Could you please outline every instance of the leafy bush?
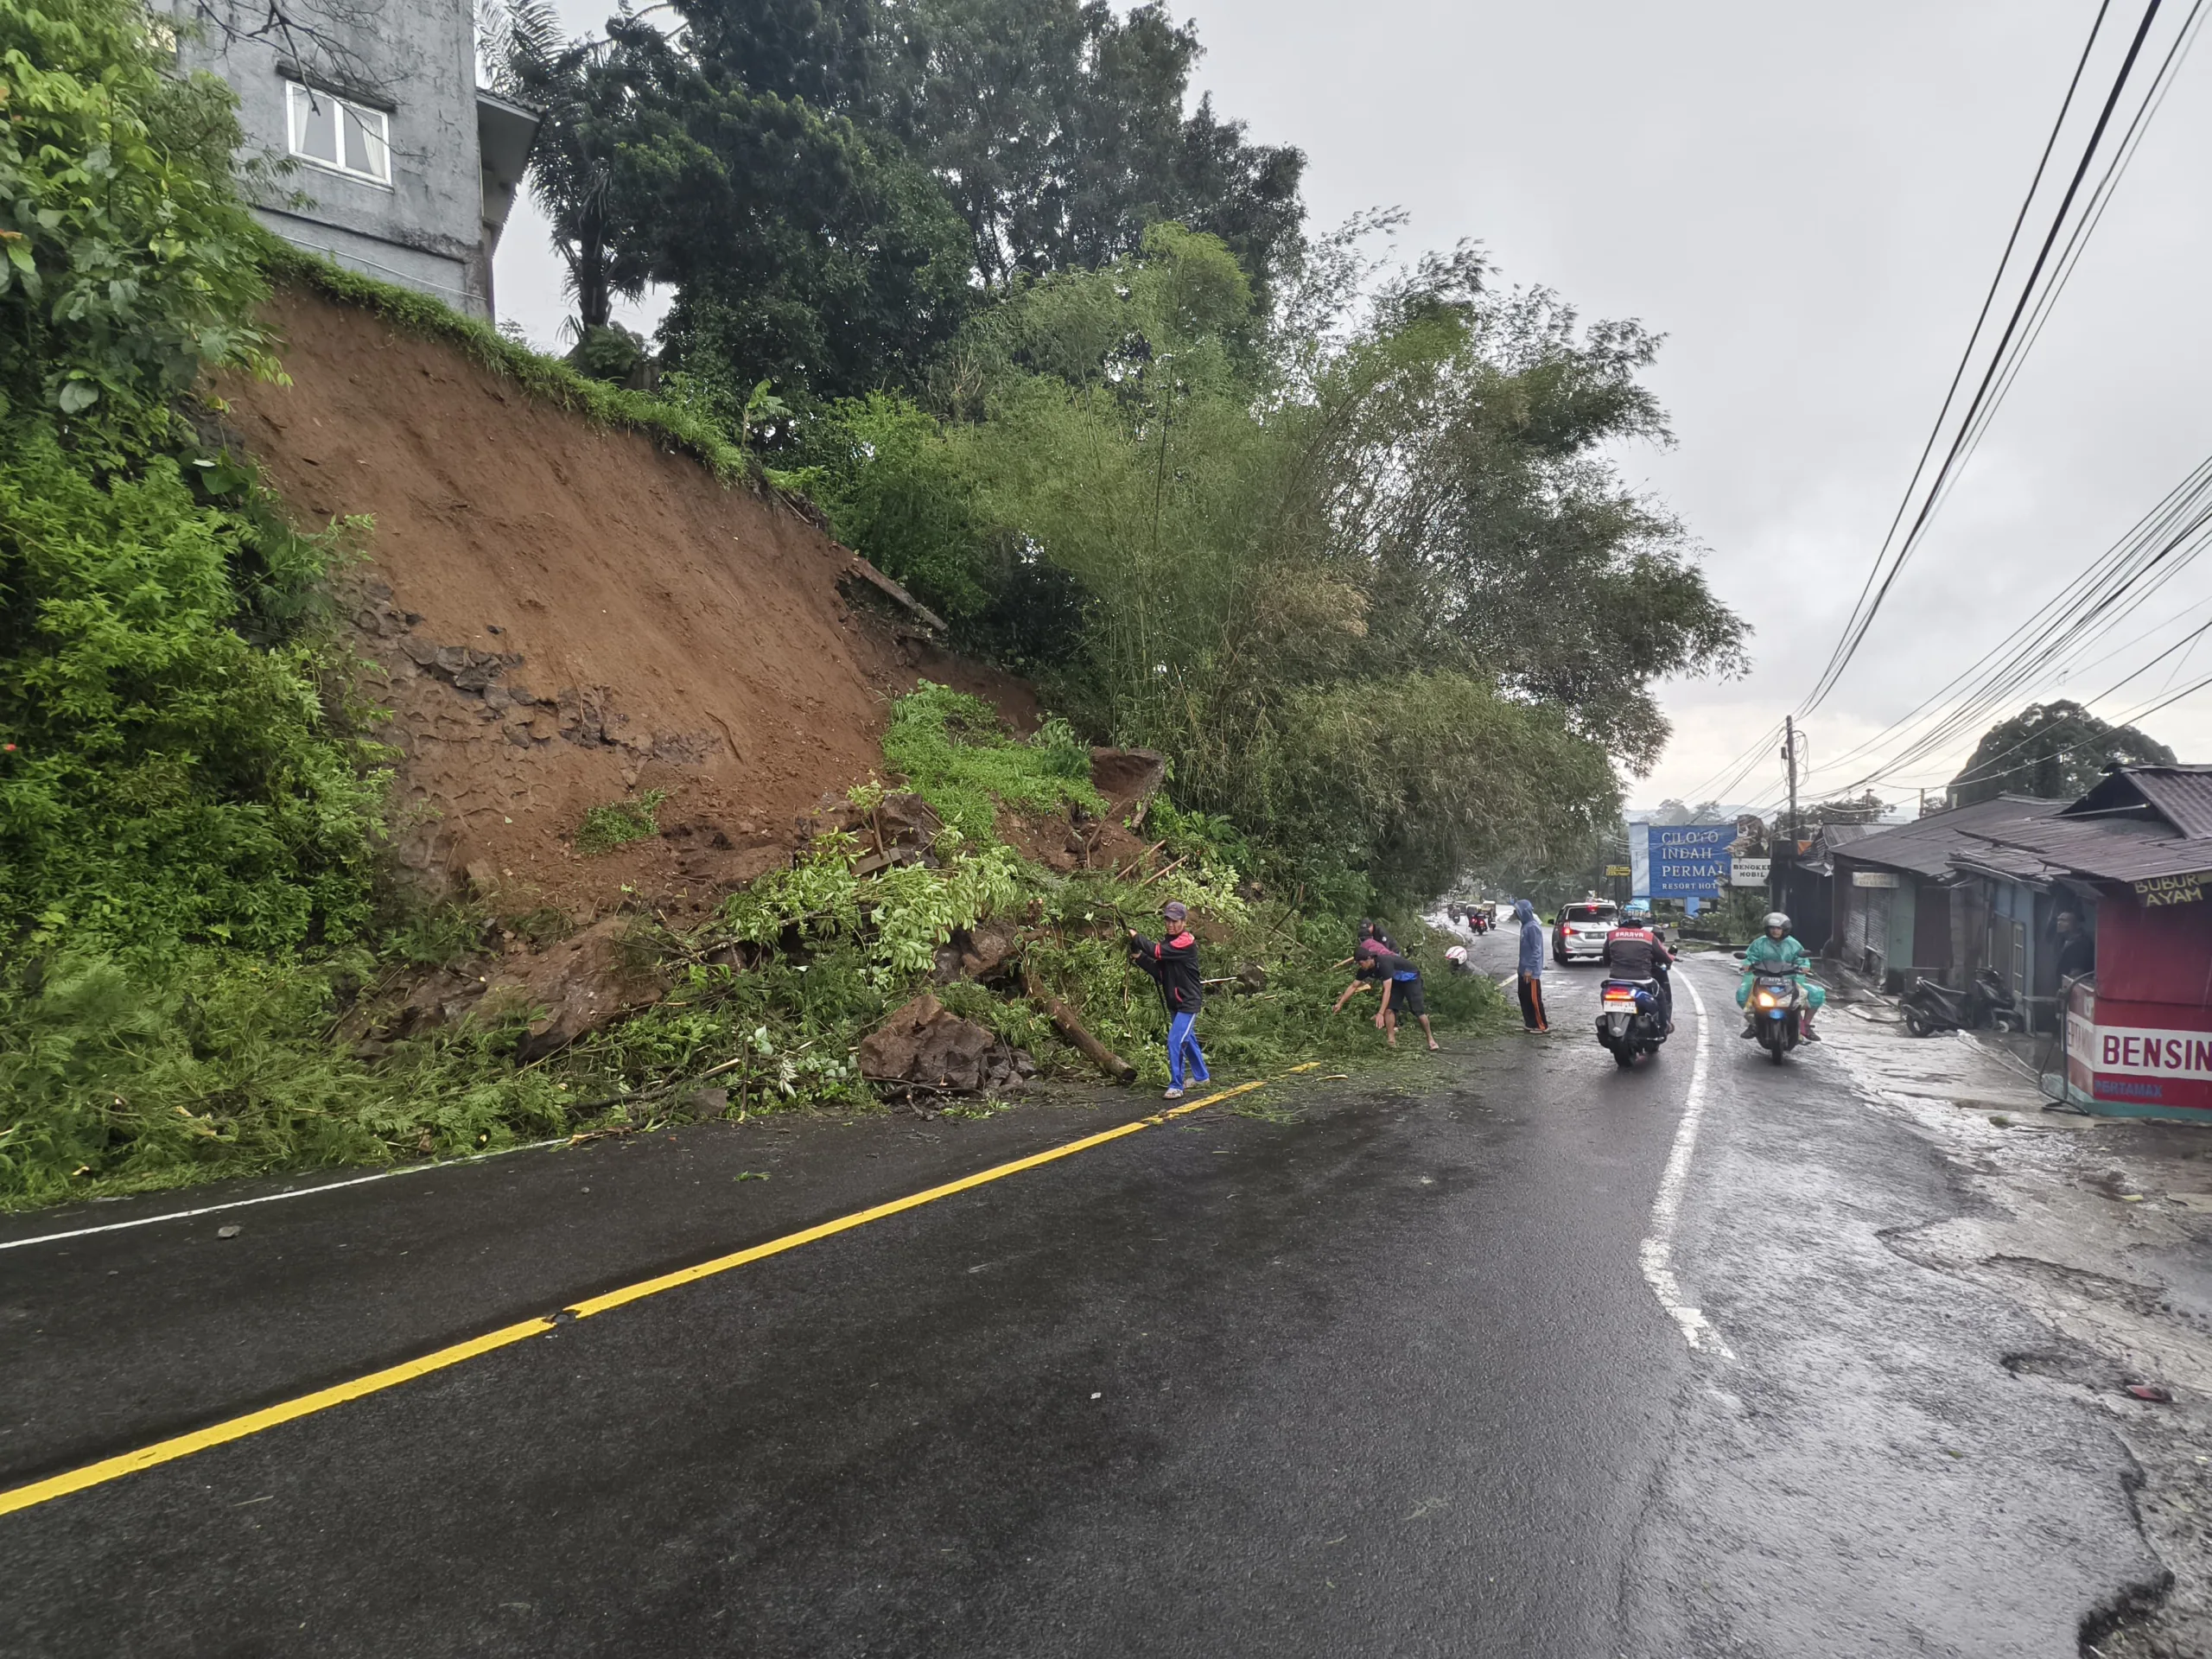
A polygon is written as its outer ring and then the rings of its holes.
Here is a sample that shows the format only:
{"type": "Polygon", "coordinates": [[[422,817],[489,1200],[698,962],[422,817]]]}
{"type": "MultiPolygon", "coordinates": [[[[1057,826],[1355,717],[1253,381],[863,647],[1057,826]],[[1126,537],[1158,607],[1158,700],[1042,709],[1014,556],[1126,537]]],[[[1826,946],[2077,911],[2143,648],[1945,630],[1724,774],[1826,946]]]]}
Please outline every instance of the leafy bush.
{"type": "Polygon", "coordinates": [[[139,8],[127,0],[60,0],[0,12],[9,120],[0,132],[0,936],[28,944],[157,956],[183,939],[230,941],[260,951],[353,937],[365,921],[383,779],[334,696],[339,664],[319,632],[316,601],[337,546],[289,532],[242,467],[205,450],[169,402],[206,369],[274,372],[253,309],[268,292],[257,260],[265,239],[229,187],[229,156],[238,138],[225,88],[165,74],[139,8]]]}
{"type": "Polygon", "coordinates": [[[652,790],[633,800],[593,806],[586,810],[574,841],[575,851],[587,856],[606,854],[622,845],[652,837],[658,833],[657,810],[667,799],[667,791],[652,790]]]}
{"type": "Polygon", "coordinates": [[[1064,720],[1050,719],[1027,741],[1007,736],[997,712],[984,700],[925,681],[916,692],[899,700],[883,743],[885,759],[947,822],[972,840],[993,838],[998,802],[1047,811],[1070,803],[1093,812],[1103,811],[1105,804],[1090,781],[1090,752],[1064,720]]]}

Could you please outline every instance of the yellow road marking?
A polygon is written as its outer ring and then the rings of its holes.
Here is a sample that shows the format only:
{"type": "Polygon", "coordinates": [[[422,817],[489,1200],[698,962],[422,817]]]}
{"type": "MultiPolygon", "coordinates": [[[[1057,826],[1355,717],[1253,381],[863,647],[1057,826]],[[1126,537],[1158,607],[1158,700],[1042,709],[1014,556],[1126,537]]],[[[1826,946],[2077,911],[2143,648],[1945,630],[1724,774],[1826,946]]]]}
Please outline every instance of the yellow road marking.
{"type": "Polygon", "coordinates": [[[526,1339],[549,1334],[568,1322],[588,1318],[1098,1147],[1267,1085],[1262,1079],[1237,1085],[1146,1117],[781,1237],[579,1301],[557,1314],[512,1324],[399,1363],[247,1414],[0,1493],[0,1516],[23,1510],[220,1446],[389,1389],[526,1339]]]}

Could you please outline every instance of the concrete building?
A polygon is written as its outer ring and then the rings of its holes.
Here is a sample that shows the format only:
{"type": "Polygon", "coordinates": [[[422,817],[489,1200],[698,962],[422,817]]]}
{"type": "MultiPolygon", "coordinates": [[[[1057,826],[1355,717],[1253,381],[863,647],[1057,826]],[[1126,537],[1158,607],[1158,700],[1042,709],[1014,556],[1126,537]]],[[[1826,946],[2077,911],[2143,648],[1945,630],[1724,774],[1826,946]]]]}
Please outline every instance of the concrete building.
{"type": "Polygon", "coordinates": [[[538,124],[537,114],[477,86],[474,10],[470,0],[292,0],[277,20],[264,0],[167,0],[181,22],[180,66],[216,73],[236,91],[248,152],[291,164],[257,192],[257,215],[283,238],[370,276],[416,289],[480,317],[493,315],[492,257],[520,184],[538,124]]]}

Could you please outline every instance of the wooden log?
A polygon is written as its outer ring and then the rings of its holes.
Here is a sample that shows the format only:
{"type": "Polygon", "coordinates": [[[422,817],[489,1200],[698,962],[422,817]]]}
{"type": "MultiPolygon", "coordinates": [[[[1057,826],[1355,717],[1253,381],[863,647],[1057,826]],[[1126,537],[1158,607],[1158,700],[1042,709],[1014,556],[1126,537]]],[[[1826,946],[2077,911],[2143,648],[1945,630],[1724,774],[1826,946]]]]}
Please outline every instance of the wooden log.
{"type": "Polygon", "coordinates": [[[1026,993],[1046,1014],[1060,1034],[1116,1081],[1126,1084],[1136,1080],[1136,1068],[1091,1035],[1064,1002],[1046,990],[1025,965],[1021,978],[1026,993]]]}

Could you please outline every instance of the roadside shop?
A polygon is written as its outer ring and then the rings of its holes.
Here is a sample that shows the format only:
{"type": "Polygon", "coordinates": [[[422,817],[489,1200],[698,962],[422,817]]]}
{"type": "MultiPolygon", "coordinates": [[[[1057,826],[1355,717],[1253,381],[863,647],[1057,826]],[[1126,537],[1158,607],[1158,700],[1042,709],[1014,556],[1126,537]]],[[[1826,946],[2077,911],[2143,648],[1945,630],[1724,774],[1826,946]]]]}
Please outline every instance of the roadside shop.
{"type": "Polygon", "coordinates": [[[1961,854],[1961,873],[1995,867],[2045,890],[2047,907],[2073,910],[2094,941],[2091,971],[2063,976],[2056,988],[2066,1012],[2054,1067],[2044,1079],[2047,1095],[2104,1116],[2212,1116],[2212,767],[2131,767],[2113,772],[2082,798],[2038,822],[1994,828],[1980,836],[1988,845],[1961,854]]]}

